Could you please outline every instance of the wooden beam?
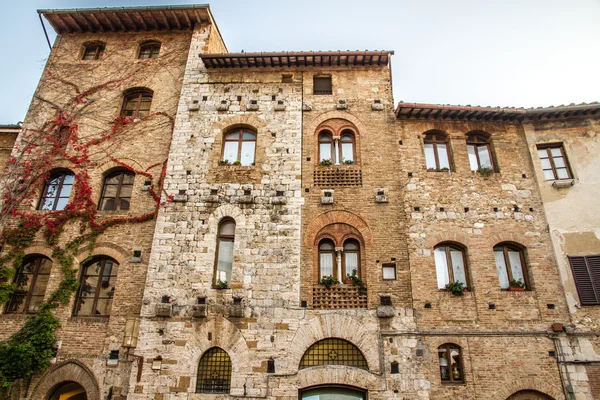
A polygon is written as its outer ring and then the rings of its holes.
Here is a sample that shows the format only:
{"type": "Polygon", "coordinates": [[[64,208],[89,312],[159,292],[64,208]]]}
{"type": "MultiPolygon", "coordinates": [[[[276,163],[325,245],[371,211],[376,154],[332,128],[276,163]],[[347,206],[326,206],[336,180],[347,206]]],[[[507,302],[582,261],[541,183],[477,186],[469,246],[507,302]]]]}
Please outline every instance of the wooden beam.
{"type": "Polygon", "coordinates": [[[104,26],[99,21],[91,11],[89,15],[91,20],[96,24],[97,24],[101,32],[105,32],[104,26]]]}
{"type": "Polygon", "coordinates": [[[56,14],[56,18],[65,28],[66,32],[72,32],[72,29],[61,16],[60,14],[56,14]]]}
{"type": "Polygon", "coordinates": [[[163,19],[167,28],[167,30],[171,30],[172,29],[170,23],[169,23],[167,18],[166,15],[163,10],[160,10],[159,12],[163,19]]]}
{"type": "Polygon", "coordinates": [[[193,25],[188,15],[186,10],[183,10],[182,13],[188,25],[188,28],[193,28],[193,25]]]}
{"type": "Polygon", "coordinates": [[[86,26],[91,32],[95,32],[96,30],[90,23],[87,19],[84,14],[80,13],[77,13],[78,16],[82,19],[86,26]]]}
{"type": "Polygon", "coordinates": [[[124,14],[127,18],[128,19],[130,24],[136,32],[139,31],[138,26],[129,14],[130,13],[124,13],[124,14]]]}
{"type": "Polygon", "coordinates": [[[158,22],[157,21],[154,17],[153,13],[150,11],[149,10],[148,14],[150,17],[151,21],[153,24],[155,29],[158,30],[159,30],[158,22]]]}
{"type": "Polygon", "coordinates": [[[112,32],[115,32],[116,30],[114,26],[106,14],[102,14],[103,16],[106,20],[112,32]]]}
{"type": "Polygon", "coordinates": [[[127,29],[126,27],[123,23],[119,16],[116,12],[111,13],[113,14],[115,18],[118,23],[118,24],[122,31],[126,31],[127,29]]]}
{"type": "Polygon", "coordinates": [[[139,18],[141,22],[144,29],[144,30],[148,30],[147,24],[146,23],[141,13],[139,11],[135,13],[139,18]]]}
{"type": "Polygon", "coordinates": [[[64,15],[66,15],[73,21],[74,25],[79,32],[83,32],[83,30],[82,28],[75,18],[69,13],[68,13],[64,15]]]}
{"type": "Polygon", "coordinates": [[[202,19],[200,15],[199,14],[197,9],[192,10],[194,11],[194,15],[196,16],[197,20],[197,21],[200,25],[202,23],[202,19]]]}
{"type": "Polygon", "coordinates": [[[178,29],[182,29],[182,27],[178,17],[176,13],[172,10],[171,9],[171,14],[173,17],[176,25],[178,29]]]}

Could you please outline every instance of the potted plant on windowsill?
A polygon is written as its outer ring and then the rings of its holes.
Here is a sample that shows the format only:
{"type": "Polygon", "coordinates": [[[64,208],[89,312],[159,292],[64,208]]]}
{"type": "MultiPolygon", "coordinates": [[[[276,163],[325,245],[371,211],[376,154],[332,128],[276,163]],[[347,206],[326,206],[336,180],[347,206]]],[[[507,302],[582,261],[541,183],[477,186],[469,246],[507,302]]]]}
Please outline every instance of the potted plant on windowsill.
{"type": "Polygon", "coordinates": [[[510,281],[508,290],[511,291],[525,291],[525,285],[522,279],[514,280],[514,279],[510,281]]]}
{"type": "Polygon", "coordinates": [[[358,286],[359,288],[359,295],[361,295],[362,296],[366,294],[366,286],[362,280],[357,276],[357,271],[354,269],[351,274],[347,274],[346,276],[345,283],[350,284],[350,283],[354,286],[358,286]]]}
{"type": "Polygon", "coordinates": [[[219,279],[218,279],[215,285],[217,290],[223,290],[228,288],[228,282],[226,281],[222,281],[219,279]]]}
{"type": "Polygon", "coordinates": [[[491,167],[482,167],[477,170],[477,172],[483,177],[489,177],[493,175],[494,171],[491,167]]]}
{"type": "Polygon", "coordinates": [[[332,165],[332,163],[331,159],[322,159],[319,164],[318,163],[319,167],[327,167],[332,165]]]}
{"type": "Polygon", "coordinates": [[[332,285],[341,283],[336,279],[336,278],[330,275],[331,276],[323,276],[320,281],[321,282],[318,282],[324,286],[328,289],[331,288],[332,285]]]}
{"type": "Polygon", "coordinates": [[[446,285],[445,290],[452,293],[453,295],[458,296],[463,296],[466,292],[470,291],[468,290],[470,289],[461,282],[451,282],[446,285]]]}
{"type": "Polygon", "coordinates": [[[229,160],[225,159],[226,160],[219,160],[218,164],[221,165],[230,165],[230,164],[229,160]]]}

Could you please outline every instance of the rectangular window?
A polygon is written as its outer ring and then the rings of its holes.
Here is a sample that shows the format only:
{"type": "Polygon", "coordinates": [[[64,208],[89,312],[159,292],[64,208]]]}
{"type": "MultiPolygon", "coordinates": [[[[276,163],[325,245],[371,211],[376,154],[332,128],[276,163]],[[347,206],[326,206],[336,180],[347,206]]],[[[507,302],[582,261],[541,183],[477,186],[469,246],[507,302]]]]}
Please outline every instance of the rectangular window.
{"type": "Polygon", "coordinates": [[[383,263],[382,266],[383,276],[383,280],[395,280],[396,278],[396,264],[394,263],[383,263]]]}
{"type": "Polygon", "coordinates": [[[569,256],[569,260],[572,270],[580,300],[581,305],[600,305],[600,255],[593,255],[589,256],[569,256]]]}
{"type": "Polygon", "coordinates": [[[331,77],[313,77],[313,93],[316,95],[332,95],[332,82],[331,77]]]}
{"type": "Polygon", "coordinates": [[[550,144],[546,145],[538,145],[537,149],[544,175],[545,180],[551,180],[570,179],[572,178],[572,174],[569,168],[565,152],[562,144],[550,144]]]}

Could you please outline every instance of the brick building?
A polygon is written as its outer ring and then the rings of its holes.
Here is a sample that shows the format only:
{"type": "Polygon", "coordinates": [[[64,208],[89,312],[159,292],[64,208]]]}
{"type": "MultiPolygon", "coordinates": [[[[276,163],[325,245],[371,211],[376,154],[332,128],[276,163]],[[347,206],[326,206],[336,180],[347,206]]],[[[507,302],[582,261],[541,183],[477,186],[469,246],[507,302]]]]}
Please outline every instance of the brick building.
{"type": "MultiPolygon", "coordinates": [[[[407,399],[598,399],[597,363],[600,358],[597,305],[597,219],[593,212],[599,105],[540,109],[501,109],[401,103],[394,107],[389,64],[392,51],[338,52],[229,53],[207,6],[40,11],[59,34],[13,153],[16,167],[29,161],[23,152],[32,137],[43,143],[54,136],[51,147],[40,146],[40,154],[51,154],[43,179],[32,182],[30,200],[21,202],[17,214],[59,216],[85,198],[92,203],[76,216],[94,217],[88,228],[68,219],[53,243],[42,228],[23,250],[25,267],[16,269],[17,283],[25,277],[34,282],[12,294],[3,314],[2,338],[10,337],[62,281],[55,248],[66,248],[89,229],[96,234],[72,255],[80,288],[53,312],[60,318],[56,358],[49,368],[13,386],[14,398],[49,399],[67,398],[196,399],[205,397],[407,399]],[[572,207],[590,210],[573,221],[572,207]],[[554,148],[570,166],[566,172],[554,148]],[[87,198],[76,188],[89,187],[87,198]]],[[[15,218],[5,217],[4,226],[15,226],[15,218]]]]}

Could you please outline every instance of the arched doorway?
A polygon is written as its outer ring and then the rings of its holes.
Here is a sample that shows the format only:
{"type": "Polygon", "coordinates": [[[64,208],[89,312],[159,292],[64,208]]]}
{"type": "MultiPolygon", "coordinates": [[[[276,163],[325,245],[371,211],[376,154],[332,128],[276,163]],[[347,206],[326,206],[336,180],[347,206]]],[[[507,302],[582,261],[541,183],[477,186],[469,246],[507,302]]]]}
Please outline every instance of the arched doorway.
{"type": "Polygon", "coordinates": [[[83,386],[75,382],[64,382],[59,385],[50,396],[47,400],[88,400],[86,392],[83,386]]]}
{"type": "Polygon", "coordinates": [[[554,400],[553,398],[543,393],[533,390],[522,390],[513,394],[506,399],[509,400],[554,400]]]}
{"type": "Polygon", "coordinates": [[[300,391],[300,400],[365,400],[366,396],[366,391],[355,388],[342,386],[319,386],[300,391]]]}

